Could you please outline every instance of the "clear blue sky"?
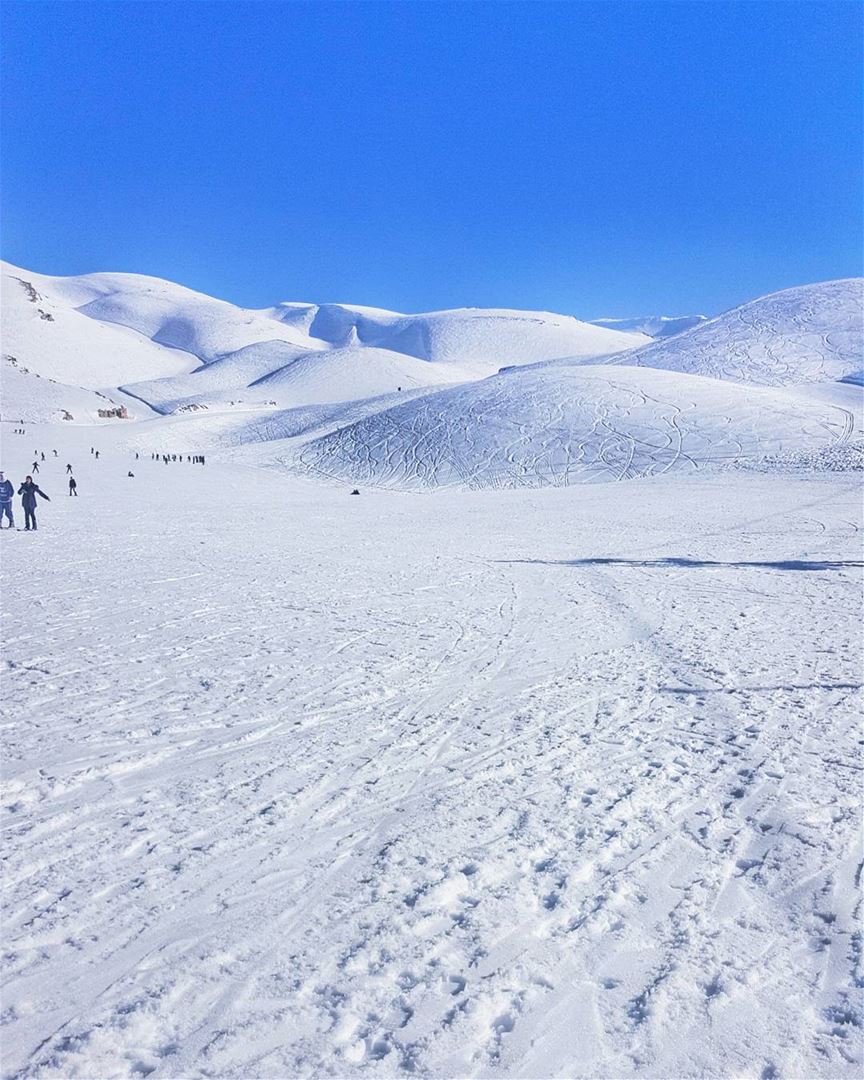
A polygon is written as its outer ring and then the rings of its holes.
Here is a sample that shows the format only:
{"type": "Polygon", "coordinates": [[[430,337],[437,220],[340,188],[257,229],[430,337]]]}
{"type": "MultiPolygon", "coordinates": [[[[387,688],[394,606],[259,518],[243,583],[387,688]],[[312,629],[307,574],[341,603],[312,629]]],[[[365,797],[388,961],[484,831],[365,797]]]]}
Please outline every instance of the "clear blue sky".
{"type": "Polygon", "coordinates": [[[287,299],[362,303],[411,311],[456,306],[542,307],[586,317],[721,310],[745,299],[794,284],[861,273],[862,211],[861,4],[795,2],[424,3],[122,2],[2,3],[3,98],[2,253],[7,260],[53,275],[118,269],[156,275],[253,307],[287,299]]]}

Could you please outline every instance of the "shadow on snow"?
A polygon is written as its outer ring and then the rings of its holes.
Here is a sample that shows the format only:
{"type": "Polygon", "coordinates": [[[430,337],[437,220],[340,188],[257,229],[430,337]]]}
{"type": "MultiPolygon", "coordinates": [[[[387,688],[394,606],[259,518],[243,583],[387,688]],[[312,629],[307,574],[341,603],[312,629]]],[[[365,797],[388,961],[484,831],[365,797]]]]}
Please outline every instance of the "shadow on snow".
{"type": "Polygon", "coordinates": [[[740,561],[720,561],[680,557],[671,557],[651,559],[636,559],[605,557],[563,560],[527,559],[495,560],[502,563],[521,563],[578,567],[583,566],[624,566],[654,568],[761,568],[789,571],[822,571],[864,567],[864,561],[814,560],[740,561]]]}

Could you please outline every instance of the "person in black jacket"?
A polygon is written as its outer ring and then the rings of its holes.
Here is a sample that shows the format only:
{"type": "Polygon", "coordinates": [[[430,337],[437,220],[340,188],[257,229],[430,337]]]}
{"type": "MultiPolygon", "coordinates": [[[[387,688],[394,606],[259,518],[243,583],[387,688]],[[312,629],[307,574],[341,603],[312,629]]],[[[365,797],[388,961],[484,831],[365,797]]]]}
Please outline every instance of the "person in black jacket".
{"type": "Polygon", "coordinates": [[[69,488],[69,496],[77,496],[77,485],[76,481],[74,477],[70,475],[68,484],[69,488]]]}
{"type": "Polygon", "coordinates": [[[50,502],[49,498],[33,481],[29,474],[19,488],[18,494],[22,496],[22,504],[25,516],[25,531],[29,531],[31,527],[35,531],[37,527],[35,512],[37,494],[50,502]]]}

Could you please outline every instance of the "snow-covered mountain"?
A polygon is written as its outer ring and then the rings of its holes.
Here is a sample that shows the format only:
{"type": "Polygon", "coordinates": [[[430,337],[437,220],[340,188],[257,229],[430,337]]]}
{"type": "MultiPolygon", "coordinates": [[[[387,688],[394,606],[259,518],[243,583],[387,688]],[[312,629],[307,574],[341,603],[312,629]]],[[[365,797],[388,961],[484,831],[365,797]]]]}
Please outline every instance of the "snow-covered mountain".
{"type": "MultiPolygon", "coordinates": [[[[529,364],[569,354],[589,359],[646,344],[646,336],[609,330],[554,313],[469,309],[408,315],[368,307],[287,302],[262,310],[245,309],[160,279],[138,275],[101,273],[63,279],[41,275],[3,264],[3,355],[13,357],[19,373],[38,375],[75,388],[98,389],[107,394],[121,386],[134,398],[163,412],[179,408],[272,407],[357,399],[406,388],[462,382],[488,375],[507,365],[529,364]]],[[[41,385],[15,381],[4,396],[9,415],[46,419],[57,417],[57,390],[46,396],[41,385]]],[[[96,410],[71,391],[66,412],[82,420],[93,420],[96,410]]]]}
{"type": "Polygon", "coordinates": [[[818,450],[827,443],[847,440],[853,434],[856,389],[839,386],[834,397],[810,398],[780,388],[845,381],[862,367],[861,281],[846,280],[788,290],[755,301],[672,338],[595,363],[573,358],[506,370],[489,379],[394,406],[332,432],[304,447],[298,459],[304,468],[353,482],[408,486],[533,486],[643,476],[798,450],[818,450]]]}
{"type": "Polygon", "coordinates": [[[685,316],[642,316],[626,318],[593,319],[591,324],[618,331],[642,333],[654,339],[670,337],[696,326],[708,320],[708,316],[700,315],[685,316]]]}
{"type": "Polygon", "coordinates": [[[286,302],[261,310],[244,309],[159,279],[124,273],[53,278],[6,266],[3,281],[3,415],[5,419],[94,421],[110,405],[125,404],[137,418],[172,415],[181,423],[170,430],[187,448],[285,443],[269,450],[286,466],[358,482],[416,487],[544,485],[640,476],[780,452],[819,450],[831,440],[848,439],[855,426],[847,405],[862,370],[861,280],[840,280],[773,293],[662,341],[545,312],[467,309],[411,315],[353,305],[286,302]],[[840,384],[839,398],[791,396],[780,388],[840,384]]]}
{"type": "Polygon", "coordinates": [[[616,363],[659,368],[744,383],[778,386],[848,379],[862,370],[864,285],[861,279],[843,279],[784,290],[742,305],[670,339],[650,344],[612,361],[616,363]]]}

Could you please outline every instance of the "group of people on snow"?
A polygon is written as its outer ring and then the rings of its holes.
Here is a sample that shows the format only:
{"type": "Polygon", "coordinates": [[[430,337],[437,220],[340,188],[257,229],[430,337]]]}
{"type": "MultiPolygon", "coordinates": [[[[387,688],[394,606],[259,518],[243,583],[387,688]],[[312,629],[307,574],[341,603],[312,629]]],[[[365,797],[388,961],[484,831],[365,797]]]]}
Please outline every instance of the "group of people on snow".
{"type": "MultiPolygon", "coordinates": [[[[40,470],[40,464],[46,461],[45,451],[34,450],[34,459],[31,470],[19,487],[17,492],[21,497],[25,520],[24,531],[36,531],[38,527],[36,517],[37,495],[49,502],[51,498],[33,481],[33,475],[38,474],[40,470]]],[[[5,519],[7,529],[15,528],[13,509],[14,485],[6,478],[4,473],[0,470],[0,529],[5,519]]],[[[71,463],[66,463],[69,495],[77,497],[77,481],[73,475],[71,463]]],[[[58,452],[55,448],[52,452],[54,458],[58,458],[58,452]]],[[[18,433],[23,433],[23,429],[18,429],[18,433]]]]}
{"type": "MultiPolygon", "coordinates": [[[[33,476],[39,473],[40,461],[45,462],[46,456],[43,451],[35,450],[31,471],[17,490],[21,497],[25,518],[25,531],[37,531],[36,514],[37,496],[50,501],[49,496],[45,494],[33,480],[33,476]]],[[[13,509],[14,485],[6,478],[4,473],[0,470],[0,529],[5,519],[7,529],[15,529],[13,509]]],[[[65,469],[68,480],[68,495],[77,497],[77,484],[71,463],[67,463],[65,469]]],[[[151,456],[153,460],[162,460],[166,463],[183,459],[183,455],[165,455],[154,453],[151,456]]],[[[204,464],[204,455],[186,455],[187,461],[204,464]]],[[[100,452],[91,446],[90,452],[96,460],[100,457],[100,452]]],[[[130,470],[126,476],[134,478],[134,473],[130,470]]],[[[53,449],[53,456],[57,458],[58,452],[53,449]]],[[[134,458],[139,459],[137,451],[134,458]]]]}
{"type": "MultiPolygon", "coordinates": [[[[151,452],[151,460],[157,461],[161,461],[166,464],[173,462],[184,462],[184,454],[168,454],[157,452],[151,452]]],[[[186,454],[185,460],[192,463],[205,464],[205,455],[194,455],[186,454]]],[[[136,452],[136,458],[138,457],[136,452]]]]}
{"type": "MultiPolygon", "coordinates": [[[[37,495],[50,502],[50,499],[33,480],[31,475],[27,475],[17,491],[22,498],[22,505],[25,517],[25,531],[35,531],[37,527],[35,512],[37,495]]],[[[0,470],[0,529],[4,518],[8,520],[7,528],[15,528],[12,501],[15,489],[13,484],[6,478],[4,473],[0,470]]]]}
{"type": "MultiPolygon", "coordinates": [[[[50,501],[49,496],[42,491],[32,478],[40,472],[40,464],[46,461],[45,451],[34,450],[34,458],[30,473],[21,484],[17,493],[21,496],[25,519],[25,531],[37,530],[36,514],[37,496],[50,501]]],[[[10,529],[15,528],[13,509],[14,486],[0,470],[0,529],[5,521],[9,523],[4,527],[10,529]]],[[[204,454],[166,454],[154,452],[150,454],[152,460],[166,463],[186,460],[191,463],[205,464],[204,454]]],[[[77,497],[77,482],[73,474],[72,463],[66,463],[65,472],[68,479],[68,495],[77,497]]],[[[90,454],[98,460],[101,452],[94,447],[90,447],[90,454]]],[[[25,434],[23,427],[13,431],[18,434],[25,434]]],[[[134,474],[130,469],[126,476],[134,478],[134,474]]],[[[56,449],[52,451],[53,457],[59,457],[56,449]]],[[[135,451],[135,459],[139,460],[139,453],[135,451]]]]}

